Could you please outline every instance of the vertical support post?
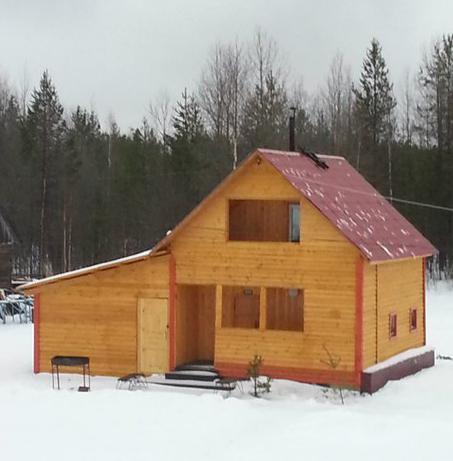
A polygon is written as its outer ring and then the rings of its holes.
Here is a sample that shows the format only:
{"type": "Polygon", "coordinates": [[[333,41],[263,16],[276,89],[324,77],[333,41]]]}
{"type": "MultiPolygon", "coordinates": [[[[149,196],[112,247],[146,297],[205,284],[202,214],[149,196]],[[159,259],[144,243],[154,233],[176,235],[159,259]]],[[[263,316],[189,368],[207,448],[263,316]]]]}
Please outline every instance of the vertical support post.
{"type": "Polygon", "coordinates": [[[34,331],[34,370],[33,368],[34,373],[40,373],[40,294],[38,293],[34,295],[33,313],[34,331]]]}
{"type": "Polygon", "coordinates": [[[422,299],[423,304],[422,309],[423,307],[423,344],[426,345],[426,258],[422,258],[422,281],[423,285],[422,290],[423,301],[422,299]]]}
{"type": "Polygon", "coordinates": [[[267,319],[267,290],[265,287],[261,287],[260,290],[260,311],[259,324],[259,328],[260,330],[264,330],[266,329],[267,319]]]}
{"type": "Polygon", "coordinates": [[[175,257],[171,253],[169,261],[169,369],[172,370],[175,368],[176,364],[176,304],[177,300],[176,298],[177,294],[176,289],[176,264],[175,257]]]}
{"type": "Polygon", "coordinates": [[[363,318],[364,296],[364,260],[360,255],[356,261],[355,300],[355,367],[356,383],[359,388],[361,388],[361,373],[363,370],[363,318]]]}
{"type": "Polygon", "coordinates": [[[216,330],[221,328],[222,320],[222,300],[223,294],[222,285],[216,285],[216,294],[215,315],[215,328],[216,330]]]}

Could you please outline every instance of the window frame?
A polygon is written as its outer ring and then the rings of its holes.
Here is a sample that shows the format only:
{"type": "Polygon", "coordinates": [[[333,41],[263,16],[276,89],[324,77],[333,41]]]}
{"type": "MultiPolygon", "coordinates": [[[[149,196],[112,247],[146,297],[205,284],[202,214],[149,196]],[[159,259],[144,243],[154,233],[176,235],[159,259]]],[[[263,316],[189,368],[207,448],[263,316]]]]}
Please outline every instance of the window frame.
{"type": "Polygon", "coordinates": [[[393,312],[389,313],[389,340],[396,339],[398,334],[398,329],[397,314],[396,312],[393,312]]]}
{"type": "Polygon", "coordinates": [[[416,331],[418,328],[418,319],[417,308],[413,307],[409,309],[409,331],[412,332],[416,331]],[[415,319],[415,323],[414,321],[415,319]]]}
{"type": "Polygon", "coordinates": [[[220,327],[223,329],[246,330],[248,331],[259,330],[261,297],[261,290],[259,286],[233,285],[222,285],[222,302],[221,323],[220,327]],[[236,325],[237,305],[238,298],[249,298],[258,298],[258,315],[254,322],[254,326],[248,326],[236,325]],[[229,322],[225,322],[225,295],[224,297],[225,288],[231,290],[230,295],[232,298],[232,303],[229,307],[231,310],[229,316],[231,316],[231,325],[229,322]]]}
{"type": "MultiPolygon", "coordinates": [[[[294,287],[290,288],[284,287],[266,287],[266,303],[265,307],[266,311],[265,317],[266,319],[264,327],[266,331],[290,333],[291,334],[303,334],[305,329],[305,290],[302,288],[294,287]],[[269,290],[286,290],[288,299],[294,300],[296,302],[300,301],[300,306],[296,306],[296,308],[300,309],[300,323],[294,328],[289,323],[287,328],[275,327],[271,327],[269,321],[270,315],[269,298],[270,300],[269,290]]],[[[277,304],[274,316],[280,314],[279,306],[277,304]]],[[[283,322],[277,322],[281,324],[283,322]]]]}

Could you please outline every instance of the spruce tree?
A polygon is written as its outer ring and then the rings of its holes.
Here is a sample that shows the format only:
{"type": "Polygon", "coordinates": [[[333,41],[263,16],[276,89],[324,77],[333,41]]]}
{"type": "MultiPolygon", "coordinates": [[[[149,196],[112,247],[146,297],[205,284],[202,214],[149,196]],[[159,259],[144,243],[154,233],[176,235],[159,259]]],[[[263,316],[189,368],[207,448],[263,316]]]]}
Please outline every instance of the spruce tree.
{"type": "Polygon", "coordinates": [[[194,96],[184,90],[182,98],[177,104],[173,118],[173,135],[169,137],[170,152],[169,161],[169,172],[172,178],[173,191],[175,204],[172,220],[174,224],[197,203],[201,200],[204,194],[203,182],[205,178],[203,172],[210,160],[207,156],[207,138],[201,116],[201,110],[194,96]]]}
{"type": "Polygon", "coordinates": [[[393,95],[393,85],[390,81],[389,76],[389,72],[382,53],[382,49],[377,39],[373,38],[370,47],[366,53],[361,74],[359,87],[353,89],[355,97],[355,111],[361,130],[362,136],[369,147],[374,147],[387,140],[391,114],[396,105],[396,101],[393,95]]]}
{"type": "Polygon", "coordinates": [[[356,122],[357,138],[357,166],[370,182],[382,192],[392,196],[393,191],[392,182],[392,145],[395,128],[393,113],[396,103],[393,93],[393,86],[389,78],[389,72],[382,54],[382,48],[377,40],[373,39],[364,59],[359,85],[357,88],[353,88],[354,98],[354,110],[356,122]]]}
{"type": "Polygon", "coordinates": [[[264,85],[256,84],[253,91],[246,100],[242,125],[242,141],[245,145],[248,152],[257,147],[279,148],[286,149],[288,142],[287,136],[288,130],[288,120],[289,108],[287,92],[283,82],[279,81],[271,72],[265,76],[264,85]]]}

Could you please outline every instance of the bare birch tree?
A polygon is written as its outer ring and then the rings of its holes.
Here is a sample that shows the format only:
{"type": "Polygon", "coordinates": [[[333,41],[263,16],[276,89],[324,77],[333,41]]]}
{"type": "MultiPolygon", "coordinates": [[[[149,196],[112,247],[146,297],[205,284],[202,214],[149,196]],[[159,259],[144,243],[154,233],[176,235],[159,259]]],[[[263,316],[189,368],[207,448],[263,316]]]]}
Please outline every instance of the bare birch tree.
{"type": "Polygon", "coordinates": [[[325,113],[330,133],[331,144],[329,147],[332,152],[338,152],[349,148],[352,129],[351,125],[352,121],[352,82],[350,68],[345,65],[342,53],[337,53],[334,57],[330,65],[325,87],[322,93],[322,97],[325,109],[325,113]]]}
{"type": "Polygon", "coordinates": [[[232,44],[216,44],[208,58],[206,65],[203,71],[199,88],[199,94],[200,104],[204,112],[207,123],[211,133],[216,137],[223,137],[232,145],[232,168],[236,168],[238,157],[237,151],[240,123],[243,107],[243,102],[248,83],[249,67],[246,56],[241,45],[237,41],[232,44]]]}
{"type": "Polygon", "coordinates": [[[399,115],[401,130],[401,136],[402,142],[409,146],[411,146],[413,142],[414,124],[414,97],[412,80],[408,69],[406,69],[404,75],[399,107],[399,115]]]}
{"type": "Polygon", "coordinates": [[[149,112],[151,120],[151,126],[154,130],[158,138],[165,144],[167,136],[171,134],[171,120],[172,110],[170,96],[166,91],[161,91],[152,103],[150,101],[149,108],[149,112]]]}

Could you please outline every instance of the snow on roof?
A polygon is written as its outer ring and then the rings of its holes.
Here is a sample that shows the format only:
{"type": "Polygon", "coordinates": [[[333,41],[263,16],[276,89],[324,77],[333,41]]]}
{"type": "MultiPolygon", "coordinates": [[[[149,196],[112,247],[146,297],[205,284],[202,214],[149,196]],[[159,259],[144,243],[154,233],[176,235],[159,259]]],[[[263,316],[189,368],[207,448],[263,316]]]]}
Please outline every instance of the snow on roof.
{"type": "Polygon", "coordinates": [[[27,283],[18,287],[19,290],[28,290],[42,285],[51,283],[66,279],[73,278],[90,273],[115,267],[120,265],[127,264],[146,259],[150,255],[151,251],[147,249],[146,251],[121,258],[101,263],[75,270],[55,275],[42,279],[27,283]]]}
{"type": "Polygon", "coordinates": [[[431,243],[408,221],[342,157],[325,155],[319,156],[330,167],[325,169],[319,167],[308,157],[300,153],[261,149],[257,152],[268,161],[348,239],[354,244],[369,261],[376,262],[399,259],[429,256],[438,252],[431,243]]]}

